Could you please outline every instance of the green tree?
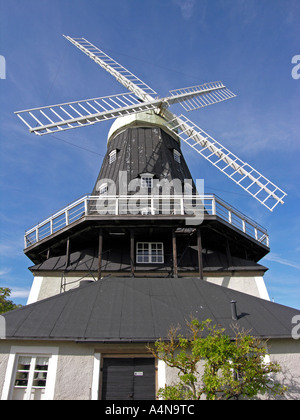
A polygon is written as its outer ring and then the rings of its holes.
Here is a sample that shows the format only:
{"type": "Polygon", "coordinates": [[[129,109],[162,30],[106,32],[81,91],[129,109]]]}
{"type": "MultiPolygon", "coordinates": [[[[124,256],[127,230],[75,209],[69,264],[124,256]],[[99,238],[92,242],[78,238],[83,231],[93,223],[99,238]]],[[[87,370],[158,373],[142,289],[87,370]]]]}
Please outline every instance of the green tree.
{"type": "Polygon", "coordinates": [[[9,297],[11,293],[11,289],[8,288],[0,287],[0,314],[7,312],[11,310],[16,309],[22,306],[23,305],[17,305],[12,302],[12,301],[7,299],[7,297],[9,297]]]}
{"type": "Polygon", "coordinates": [[[178,369],[178,383],[161,388],[157,394],[162,398],[168,400],[196,400],[202,397],[211,400],[226,400],[243,398],[253,398],[260,394],[267,394],[275,396],[284,394],[286,388],[272,378],[274,374],[280,372],[281,368],[277,362],[270,362],[266,361],[267,351],[266,342],[233,328],[234,339],[224,333],[225,330],[211,325],[211,321],[200,322],[193,318],[187,325],[187,337],[178,334],[178,328],[170,329],[168,341],[158,340],[153,347],[148,347],[155,357],[165,362],[168,366],[178,369]]]}

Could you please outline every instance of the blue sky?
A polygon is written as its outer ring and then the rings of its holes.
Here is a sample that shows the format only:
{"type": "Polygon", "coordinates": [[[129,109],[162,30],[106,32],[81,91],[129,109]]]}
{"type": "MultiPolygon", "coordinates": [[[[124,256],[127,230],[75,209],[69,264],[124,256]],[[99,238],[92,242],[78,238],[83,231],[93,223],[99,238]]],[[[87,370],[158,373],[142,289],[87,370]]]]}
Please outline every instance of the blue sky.
{"type": "Polygon", "coordinates": [[[238,97],[188,114],[190,119],[240,157],[245,160],[288,193],[285,204],[277,206],[272,213],[220,173],[202,158],[183,145],[183,151],[194,178],[205,178],[205,192],[216,194],[268,229],[271,253],[260,262],[269,267],[265,280],[270,296],[276,302],[300,309],[300,193],[299,189],[300,125],[300,79],[292,78],[292,57],[300,54],[300,0],[42,0],[0,0],[0,53],[6,61],[6,79],[0,79],[0,195],[0,285],[12,288],[13,301],[25,304],[33,278],[27,267],[32,264],[23,253],[23,232],[79,197],[91,192],[105,153],[107,135],[111,121],[82,129],[67,131],[54,137],[29,134],[27,129],[13,113],[16,110],[124,92],[124,88],[109,75],[63,38],[62,34],[86,38],[101,48],[147,83],[162,96],[167,95],[169,90],[221,79],[238,97]]]}

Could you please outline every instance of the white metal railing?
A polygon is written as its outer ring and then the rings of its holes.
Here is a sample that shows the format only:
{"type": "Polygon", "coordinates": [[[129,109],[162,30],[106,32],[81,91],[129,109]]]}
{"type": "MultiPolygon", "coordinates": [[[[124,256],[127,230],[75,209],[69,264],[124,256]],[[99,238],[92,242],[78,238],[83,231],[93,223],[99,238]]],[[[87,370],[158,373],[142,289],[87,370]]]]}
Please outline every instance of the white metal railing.
{"type": "Polygon", "coordinates": [[[135,215],[147,216],[179,215],[189,217],[194,216],[205,218],[205,215],[215,215],[241,231],[252,238],[269,247],[269,238],[267,230],[225,202],[215,195],[146,195],[110,196],[106,195],[100,196],[96,196],[86,195],[65,207],[48,218],[25,232],[25,249],[45,238],[62,229],[85,216],[114,216],[135,215]]]}

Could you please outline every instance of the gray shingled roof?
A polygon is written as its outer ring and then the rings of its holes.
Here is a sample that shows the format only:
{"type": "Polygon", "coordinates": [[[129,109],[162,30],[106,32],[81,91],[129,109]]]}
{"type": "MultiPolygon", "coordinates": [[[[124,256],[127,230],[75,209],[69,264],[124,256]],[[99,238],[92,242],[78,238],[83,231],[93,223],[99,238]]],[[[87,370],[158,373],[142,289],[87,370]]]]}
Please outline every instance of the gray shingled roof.
{"type": "Polygon", "coordinates": [[[5,314],[7,331],[7,338],[20,339],[39,339],[105,342],[149,342],[161,338],[166,338],[170,326],[185,325],[185,320],[192,315],[201,320],[211,319],[213,323],[225,327],[228,333],[232,333],[231,300],[237,300],[238,325],[256,336],[264,338],[291,338],[292,316],[300,314],[299,310],[294,309],[203,281],[196,278],[113,278],[109,277],[101,280],[43,300],[5,314]]]}

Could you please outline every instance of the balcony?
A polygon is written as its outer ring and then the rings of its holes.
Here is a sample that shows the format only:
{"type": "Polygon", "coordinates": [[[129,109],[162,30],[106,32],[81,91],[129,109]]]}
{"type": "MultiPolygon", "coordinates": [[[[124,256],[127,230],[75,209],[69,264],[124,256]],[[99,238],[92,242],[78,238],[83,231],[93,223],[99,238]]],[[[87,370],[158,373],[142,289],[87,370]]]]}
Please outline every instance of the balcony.
{"type": "Polygon", "coordinates": [[[181,217],[186,217],[187,225],[196,224],[200,224],[206,218],[210,216],[216,216],[249,237],[255,240],[262,245],[269,247],[269,238],[267,230],[225,202],[215,195],[161,195],[157,196],[153,195],[139,196],[140,195],[118,196],[96,196],[86,195],[67,206],[25,232],[24,245],[26,249],[36,244],[40,241],[69,226],[86,216],[98,218],[111,218],[112,216],[127,217],[142,217],[161,218],[167,216],[181,217]]]}

